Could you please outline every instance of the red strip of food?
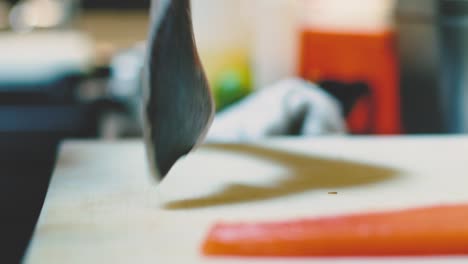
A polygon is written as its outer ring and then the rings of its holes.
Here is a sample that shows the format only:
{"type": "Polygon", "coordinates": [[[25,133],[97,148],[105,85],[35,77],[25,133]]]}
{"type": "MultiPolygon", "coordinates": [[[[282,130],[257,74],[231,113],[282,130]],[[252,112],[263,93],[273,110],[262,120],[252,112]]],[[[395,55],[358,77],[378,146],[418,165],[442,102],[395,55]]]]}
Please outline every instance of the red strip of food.
{"type": "Polygon", "coordinates": [[[261,223],[220,223],[215,225],[210,232],[203,246],[203,254],[211,256],[239,256],[262,257],[332,257],[355,256],[422,256],[445,255],[461,255],[468,254],[468,205],[451,205],[398,211],[300,220],[279,222],[261,223]]]}

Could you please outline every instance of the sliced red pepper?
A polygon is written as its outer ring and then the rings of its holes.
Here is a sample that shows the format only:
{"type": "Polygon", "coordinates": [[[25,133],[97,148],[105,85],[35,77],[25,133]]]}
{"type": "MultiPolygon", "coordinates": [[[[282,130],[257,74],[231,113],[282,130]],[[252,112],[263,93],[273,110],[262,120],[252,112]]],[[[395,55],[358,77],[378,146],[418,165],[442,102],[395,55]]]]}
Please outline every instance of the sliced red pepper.
{"type": "Polygon", "coordinates": [[[215,225],[209,233],[203,247],[203,253],[212,256],[291,257],[329,257],[352,256],[416,256],[455,255],[468,254],[468,205],[451,205],[398,211],[373,213],[343,216],[278,222],[246,223],[220,223],[215,225]]]}

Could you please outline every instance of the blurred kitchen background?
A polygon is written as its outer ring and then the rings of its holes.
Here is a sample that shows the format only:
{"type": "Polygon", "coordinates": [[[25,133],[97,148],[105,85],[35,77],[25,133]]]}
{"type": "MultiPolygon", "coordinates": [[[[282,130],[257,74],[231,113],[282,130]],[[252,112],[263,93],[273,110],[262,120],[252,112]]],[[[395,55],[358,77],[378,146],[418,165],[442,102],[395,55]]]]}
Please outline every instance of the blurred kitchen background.
{"type": "MultiPolygon", "coordinates": [[[[234,108],[259,91],[268,96],[271,87],[284,79],[299,78],[309,81],[336,101],[341,108],[340,114],[346,125],[346,133],[354,135],[449,134],[463,134],[468,132],[468,0],[192,0],[192,6],[196,41],[215,98],[218,114],[234,108]]],[[[149,20],[149,0],[0,0],[0,162],[0,199],[7,208],[1,219],[12,223],[5,228],[18,227],[9,243],[21,251],[28,240],[40,210],[55,159],[58,144],[65,139],[102,139],[141,138],[140,98],[141,94],[139,75],[143,64],[149,20]]],[[[279,104],[257,104],[249,111],[273,113],[279,104]]]]}
{"type": "MultiPolygon", "coordinates": [[[[466,63],[465,44],[468,40],[468,1],[460,0],[235,0],[192,0],[196,41],[220,112],[254,92],[287,78],[299,77],[317,84],[336,98],[345,110],[343,114],[350,134],[468,133],[468,84],[465,79],[466,63]]],[[[0,134],[29,135],[50,138],[103,138],[107,139],[140,137],[140,88],[139,75],[144,58],[149,16],[149,0],[0,0],[0,134]]]]}

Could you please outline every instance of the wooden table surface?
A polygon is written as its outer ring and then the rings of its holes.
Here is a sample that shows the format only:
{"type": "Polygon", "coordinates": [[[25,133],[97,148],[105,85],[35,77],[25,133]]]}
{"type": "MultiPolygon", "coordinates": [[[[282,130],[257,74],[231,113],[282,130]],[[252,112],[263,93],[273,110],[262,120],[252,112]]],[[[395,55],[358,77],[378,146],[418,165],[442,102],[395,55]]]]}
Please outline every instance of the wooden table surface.
{"type": "Polygon", "coordinates": [[[468,263],[468,257],[369,259],[282,259],[276,260],[254,259],[206,258],[200,254],[200,245],[209,227],[218,220],[276,220],[403,208],[438,204],[468,202],[468,137],[327,137],[304,139],[275,139],[247,145],[238,144],[226,145],[207,144],[179,162],[164,181],[158,186],[147,170],[144,148],[140,141],[111,142],[85,141],[71,141],[62,145],[57,166],[53,175],[42,212],[24,262],[33,264],[40,263],[222,263],[343,263],[468,263]]]}

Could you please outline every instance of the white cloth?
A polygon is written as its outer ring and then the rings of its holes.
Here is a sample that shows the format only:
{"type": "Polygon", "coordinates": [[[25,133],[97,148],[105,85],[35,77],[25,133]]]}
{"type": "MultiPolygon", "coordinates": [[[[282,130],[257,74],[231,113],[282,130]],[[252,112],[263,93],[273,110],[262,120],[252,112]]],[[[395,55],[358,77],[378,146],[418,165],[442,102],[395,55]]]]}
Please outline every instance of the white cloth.
{"type": "Polygon", "coordinates": [[[304,136],[330,134],[341,134],[346,133],[346,125],[341,113],[341,107],[338,102],[319,87],[313,84],[300,79],[287,79],[269,87],[263,88],[236,104],[216,115],[206,138],[205,142],[223,142],[252,141],[271,136],[289,135],[296,122],[300,123],[300,129],[299,134],[304,136]]]}

